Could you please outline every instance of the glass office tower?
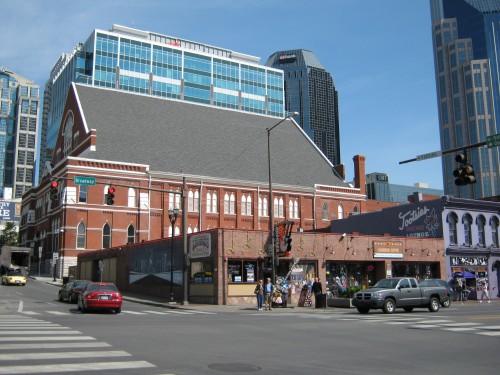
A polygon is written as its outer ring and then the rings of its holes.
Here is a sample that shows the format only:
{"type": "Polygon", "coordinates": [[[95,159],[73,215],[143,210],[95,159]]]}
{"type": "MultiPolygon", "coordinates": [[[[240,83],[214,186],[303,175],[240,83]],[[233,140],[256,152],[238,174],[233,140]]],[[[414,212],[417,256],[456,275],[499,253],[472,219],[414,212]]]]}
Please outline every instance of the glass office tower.
{"type": "MultiPolygon", "coordinates": [[[[441,143],[442,151],[459,148],[486,141],[486,137],[500,132],[498,117],[500,113],[499,65],[500,37],[500,0],[431,0],[432,27],[441,143]]],[[[474,168],[477,183],[463,186],[456,186],[453,171],[459,166],[455,159],[456,154],[447,154],[442,156],[442,164],[445,195],[476,199],[500,196],[500,167],[498,147],[489,149],[485,146],[466,150],[467,158],[474,168]]]]}
{"type": "Polygon", "coordinates": [[[285,85],[285,110],[292,112],[299,112],[299,116],[295,118],[307,134],[330,161],[334,165],[340,164],[339,116],[338,103],[338,95],[331,76],[311,51],[299,49],[295,50],[280,51],[271,55],[265,65],[284,70],[285,85]]]}
{"type": "Polygon", "coordinates": [[[39,85],[13,72],[0,67],[0,197],[7,199],[19,198],[33,186],[35,156],[37,151],[39,112],[39,85]]]}
{"type": "Polygon", "coordinates": [[[217,47],[159,34],[115,25],[109,31],[95,30],[84,43],[77,45],[71,54],[61,56],[51,73],[48,83],[51,88],[51,94],[47,101],[47,125],[43,127],[45,134],[41,136],[44,141],[40,155],[41,174],[46,160],[50,160],[57,136],[66,98],[71,82],[76,82],[176,100],[182,100],[227,109],[247,112],[276,117],[284,117],[284,84],[282,71],[259,64],[259,58],[217,47]]]}

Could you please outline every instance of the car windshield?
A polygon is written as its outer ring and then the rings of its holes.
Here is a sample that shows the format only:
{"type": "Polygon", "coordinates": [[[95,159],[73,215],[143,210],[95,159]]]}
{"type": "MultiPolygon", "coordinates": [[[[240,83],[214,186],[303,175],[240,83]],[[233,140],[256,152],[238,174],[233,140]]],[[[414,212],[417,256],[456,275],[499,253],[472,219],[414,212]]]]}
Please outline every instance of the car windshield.
{"type": "Polygon", "coordinates": [[[392,289],[396,288],[397,285],[399,281],[399,279],[385,279],[381,280],[374,285],[373,288],[388,288],[392,289]]]}
{"type": "Polygon", "coordinates": [[[83,287],[88,283],[85,281],[74,281],[73,286],[73,287],[77,287],[79,288],[83,287]]]}
{"type": "Polygon", "coordinates": [[[118,292],[118,290],[116,286],[112,284],[92,284],[88,286],[87,291],[105,291],[118,292]]]}
{"type": "Polygon", "coordinates": [[[9,271],[7,274],[7,276],[23,276],[23,274],[19,271],[9,271]]]}

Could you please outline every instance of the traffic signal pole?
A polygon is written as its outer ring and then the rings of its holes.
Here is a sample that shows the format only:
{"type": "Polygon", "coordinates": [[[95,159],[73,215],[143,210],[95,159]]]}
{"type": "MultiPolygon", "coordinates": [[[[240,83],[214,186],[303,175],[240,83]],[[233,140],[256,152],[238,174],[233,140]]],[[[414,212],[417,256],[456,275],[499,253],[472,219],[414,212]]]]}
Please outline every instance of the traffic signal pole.
{"type": "Polygon", "coordinates": [[[425,154],[419,155],[415,158],[410,159],[398,162],[400,163],[398,164],[403,164],[418,161],[424,160],[452,153],[461,151],[466,152],[467,149],[470,149],[480,147],[487,145],[486,141],[482,142],[481,142],[466,146],[464,146],[448,150],[442,151],[438,151],[425,154]]]}

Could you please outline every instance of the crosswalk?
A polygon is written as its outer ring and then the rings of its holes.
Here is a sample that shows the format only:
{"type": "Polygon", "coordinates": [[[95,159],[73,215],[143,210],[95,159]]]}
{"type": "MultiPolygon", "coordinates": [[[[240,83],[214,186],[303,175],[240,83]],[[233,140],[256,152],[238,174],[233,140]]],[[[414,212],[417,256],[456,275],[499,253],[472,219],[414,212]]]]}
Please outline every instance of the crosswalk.
{"type": "Polygon", "coordinates": [[[63,372],[70,373],[74,372],[87,373],[95,371],[114,370],[136,370],[157,367],[146,361],[133,359],[131,354],[121,350],[114,350],[110,344],[85,335],[78,331],[46,321],[23,315],[0,315],[0,375],[23,374],[51,374],[63,372]]]}
{"type": "MultiPolygon", "coordinates": [[[[426,330],[438,330],[452,332],[467,332],[467,333],[500,338],[500,325],[486,325],[482,323],[474,322],[457,322],[445,316],[435,316],[437,315],[427,316],[389,315],[384,314],[370,315],[361,315],[304,313],[288,313],[298,318],[306,319],[327,320],[350,321],[363,322],[369,324],[381,324],[398,326],[407,326],[408,328],[426,330]]],[[[273,313],[253,313],[248,315],[273,316],[282,316],[287,313],[273,314],[273,313]]]]}
{"type": "MultiPolygon", "coordinates": [[[[212,312],[197,310],[184,310],[172,309],[167,311],[165,310],[143,310],[139,311],[129,310],[122,310],[121,314],[117,314],[117,316],[124,315],[155,315],[174,316],[197,315],[217,315],[217,312],[212,312]]],[[[28,310],[24,311],[17,311],[24,315],[33,316],[47,315],[62,316],[68,316],[76,314],[74,313],[83,314],[79,311],[65,311],[53,310],[35,311],[28,310]]]]}

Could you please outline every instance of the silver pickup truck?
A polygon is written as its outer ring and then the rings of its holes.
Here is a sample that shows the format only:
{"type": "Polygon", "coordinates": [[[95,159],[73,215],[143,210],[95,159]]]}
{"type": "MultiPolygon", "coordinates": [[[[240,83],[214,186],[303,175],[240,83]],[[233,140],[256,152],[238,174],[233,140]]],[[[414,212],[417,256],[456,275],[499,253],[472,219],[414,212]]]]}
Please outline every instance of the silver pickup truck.
{"type": "Polygon", "coordinates": [[[389,278],[387,279],[382,279],[371,288],[357,292],[352,300],[353,306],[357,308],[358,312],[362,314],[366,314],[372,309],[382,309],[386,314],[390,314],[394,312],[396,308],[403,308],[406,312],[410,312],[416,307],[426,307],[432,312],[439,312],[440,304],[449,300],[450,296],[448,290],[444,287],[418,287],[418,281],[414,278],[389,278]]]}

